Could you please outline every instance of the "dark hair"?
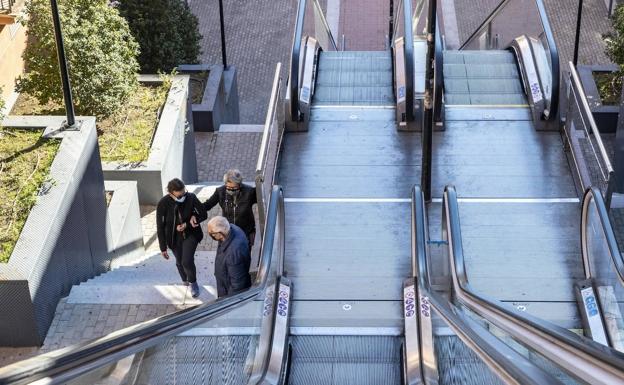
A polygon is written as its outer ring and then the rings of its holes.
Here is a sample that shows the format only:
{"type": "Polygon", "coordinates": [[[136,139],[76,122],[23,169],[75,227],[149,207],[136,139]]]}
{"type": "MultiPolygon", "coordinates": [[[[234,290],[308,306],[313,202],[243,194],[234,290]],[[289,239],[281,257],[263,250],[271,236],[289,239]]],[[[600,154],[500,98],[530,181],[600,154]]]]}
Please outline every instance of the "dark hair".
{"type": "Polygon", "coordinates": [[[178,178],[173,178],[175,179],[170,180],[167,185],[167,190],[170,194],[176,191],[181,191],[185,189],[185,185],[183,181],[182,180],[178,178]]]}

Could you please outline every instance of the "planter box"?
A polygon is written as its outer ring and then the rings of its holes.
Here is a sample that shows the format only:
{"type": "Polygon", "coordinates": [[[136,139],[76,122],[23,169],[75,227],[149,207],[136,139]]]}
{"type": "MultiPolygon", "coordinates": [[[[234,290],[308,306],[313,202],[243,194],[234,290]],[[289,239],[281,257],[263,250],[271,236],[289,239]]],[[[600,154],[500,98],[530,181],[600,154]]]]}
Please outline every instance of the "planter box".
{"type": "MultiPolygon", "coordinates": [[[[197,166],[196,162],[194,130],[189,97],[189,75],[176,75],[173,79],[171,88],[161,114],[147,160],[137,165],[131,165],[118,162],[104,162],[102,166],[106,180],[129,181],[136,181],[140,205],[156,205],[159,199],[164,195],[167,182],[173,178],[181,178],[188,183],[197,182],[197,166]]],[[[160,83],[158,75],[139,75],[139,81],[146,83],[160,83]]]]}
{"type": "Polygon", "coordinates": [[[178,66],[178,71],[182,74],[191,74],[205,72],[209,73],[206,86],[203,95],[201,103],[197,104],[192,104],[194,127],[196,132],[207,132],[218,131],[221,124],[238,124],[240,120],[239,115],[239,103],[237,90],[236,69],[233,65],[224,70],[222,65],[218,65],[198,64],[199,65],[182,65],[178,66]]]}
{"type": "Polygon", "coordinates": [[[615,133],[617,129],[617,124],[619,113],[619,105],[603,105],[593,74],[595,72],[614,72],[619,69],[616,65],[586,65],[577,67],[581,82],[593,115],[599,130],[602,133],[615,133]]]}
{"type": "Polygon", "coordinates": [[[94,117],[78,118],[82,123],[80,131],[55,131],[62,125],[63,117],[35,117],[24,116],[7,118],[3,124],[8,127],[48,127],[43,135],[63,138],[50,169],[49,177],[52,182],[47,184],[30,213],[8,262],[0,265],[0,345],[5,346],[36,346],[42,344],[54,315],[59,299],[68,294],[72,286],[106,271],[110,265],[110,255],[108,250],[106,208],[103,176],[100,158],[94,117]]]}
{"type": "Polygon", "coordinates": [[[105,190],[113,193],[112,197],[107,209],[108,219],[108,235],[110,255],[110,270],[133,262],[142,257],[145,253],[139,203],[137,189],[137,183],[134,181],[105,181],[104,185],[105,190]]]}

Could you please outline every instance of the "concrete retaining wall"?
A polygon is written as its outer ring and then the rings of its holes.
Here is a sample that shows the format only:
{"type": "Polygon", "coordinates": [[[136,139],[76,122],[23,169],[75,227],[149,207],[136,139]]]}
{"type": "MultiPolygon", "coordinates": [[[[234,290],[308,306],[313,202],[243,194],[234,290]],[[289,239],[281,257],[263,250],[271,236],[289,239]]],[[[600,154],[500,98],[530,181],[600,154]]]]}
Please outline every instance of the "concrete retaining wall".
{"type": "Polygon", "coordinates": [[[107,208],[108,220],[108,232],[107,237],[109,245],[110,261],[110,270],[132,262],[143,256],[145,253],[139,203],[137,189],[137,183],[134,181],[105,181],[105,190],[113,193],[112,198],[107,208]]]}
{"type": "Polygon", "coordinates": [[[208,132],[217,131],[222,124],[238,124],[240,120],[239,115],[239,102],[237,88],[236,66],[229,66],[225,71],[222,65],[196,64],[198,65],[182,65],[178,66],[178,72],[185,74],[189,74],[205,72],[209,72],[206,86],[203,95],[201,103],[192,105],[195,132],[208,132]]]}
{"type": "MultiPolygon", "coordinates": [[[[189,75],[176,75],[173,80],[169,94],[158,123],[148,159],[138,165],[130,165],[117,162],[105,162],[102,166],[106,180],[115,180],[136,181],[140,205],[155,205],[164,194],[167,182],[176,177],[181,178],[188,183],[197,182],[197,168],[195,150],[194,128],[189,97],[189,75]]],[[[154,83],[160,81],[156,75],[140,75],[138,81],[154,83]]]]}
{"type": "Polygon", "coordinates": [[[32,117],[22,116],[5,120],[4,125],[30,128],[47,127],[44,135],[63,139],[51,167],[48,181],[32,209],[8,263],[0,265],[0,346],[36,346],[42,344],[55,312],[59,299],[69,293],[71,286],[77,284],[106,271],[110,265],[107,237],[106,203],[104,193],[104,184],[94,118],[77,118],[82,123],[80,131],[55,131],[62,125],[63,117],[32,117]]]}

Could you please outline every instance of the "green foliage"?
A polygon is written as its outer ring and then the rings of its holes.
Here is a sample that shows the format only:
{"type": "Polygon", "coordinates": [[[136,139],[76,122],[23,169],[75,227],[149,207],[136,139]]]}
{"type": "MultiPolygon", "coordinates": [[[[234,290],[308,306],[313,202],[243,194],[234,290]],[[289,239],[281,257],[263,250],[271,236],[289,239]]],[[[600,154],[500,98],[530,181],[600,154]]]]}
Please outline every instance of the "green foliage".
{"type": "Polygon", "coordinates": [[[624,68],[624,5],[618,5],[611,20],[613,32],[609,33],[604,36],[606,44],[606,53],[612,61],[620,66],[620,73],[624,68]]]}
{"type": "Polygon", "coordinates": [[[180,64],[194,64],[198,62],[198,58],[201,53],[200,44],[202,37],[198,29],[198,20],[182,0],[120,0],[116,3],[121,15],[127,20],[133,35],[140,45],[139,61],[142,73],[157,73],[162,72],[169,73],[180,64]]]}
{"type": "MultiPolygon", "coordinates": [[[[0,126],[1,128],[1,123],[4,118],[4,109],[5,103],[2,97],[0,96],[0,126]]],[[[0,95],[2,94],[3,89],[4,88],[0,87],[0,95]]]]}
{"type": "Polygon", "coordinates": [[[152,138],[158,121],[160,109],[164,106],[172,81],[172,75],[161,75],[162,84],[158,86],[139,86],[138,90],[132,95],[123,109],[116,112],[108,118],[98,122],[98,129],[101,133],[98,139],[101,157],[105,161],[115,161],[127,164],[137,164],[148,159],[152,138]]]}
{"type": "MultiPolygon", "coordinates": [[[[116,9],[108,5],[108,0],[60,0],[59,7],[63,34],[76,112],[83,115],[108,116],[125,104],[129,96],[137,88],[136,74],[139,68],[136,58],[139,53],[139,47],[131,34],[126,21],[121,17],[116,9]]],[[[16,88],[18,92],[25,92],[37,98],[42,106],[51,102],[62,104],[62,91],[49,0],[29,0],[26,4],[28,44],[23,56],[28,73],[18,78],[16,88]]]]}
{"type": "Polygon", "coordinates": [[[36,202],[40,186],[47,180],[50,167],[60,144],[60,140],[46,139],[41,138],[42,130],[6,128],[0,128],[0,195],[4,198],[0,199],[0,262],[7,262],[19,237],[30,211],[36,202]]]}

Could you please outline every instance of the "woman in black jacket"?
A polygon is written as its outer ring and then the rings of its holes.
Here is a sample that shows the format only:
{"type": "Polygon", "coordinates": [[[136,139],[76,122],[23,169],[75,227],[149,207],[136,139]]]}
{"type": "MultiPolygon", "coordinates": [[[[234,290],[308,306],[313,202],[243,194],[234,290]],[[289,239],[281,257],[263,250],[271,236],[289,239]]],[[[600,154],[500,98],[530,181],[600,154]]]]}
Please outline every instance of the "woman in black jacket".
{"type": "Polygon", "coordinates": [[[257,202],[256,188],[243,184],[243,178],[241,172],[236,169],[231,169],[226,172],[223,178],[224,185],[217,188],[211,197],[203,203],[204,212],[206,213],[219,203],[221,208],[223,217],[227,218],[230,224],[234,224],[241,228],[247,237],[250,249],[254,246],[256,231],[253,207],[257,202]]]}
{"type": "Polygon", "coordinates": [[[157,218],[157,232],[161,254],[165,259],[169,259],[167,248],[171,249],[176,259],[176,265],[182,281],[187,285],[191,284],[191,293],[194,298],[199,295],[199,287],[197,283],[194,256],[197,246],[204,236],[199,223],[207,219],[206,213],[195,194],[187,192],[184,184],[180,179],[174,178],[168,184],[167,189],[168,193],[159,201],[156,212],[157,218]]]}

